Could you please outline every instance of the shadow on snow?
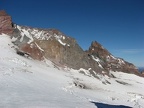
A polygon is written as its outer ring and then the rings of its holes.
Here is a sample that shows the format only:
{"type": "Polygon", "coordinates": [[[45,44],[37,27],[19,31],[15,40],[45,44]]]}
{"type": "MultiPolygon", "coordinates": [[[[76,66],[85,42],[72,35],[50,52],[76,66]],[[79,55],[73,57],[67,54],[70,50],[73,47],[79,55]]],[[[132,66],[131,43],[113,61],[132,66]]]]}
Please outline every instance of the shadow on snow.
{"type": "Polygon", "coordinates": [[[121,105],[111,105],[102,103],[94,102],[90,102],[96,105],[97,107],[98,108],[132,108],[132,107],[121,105]]]}

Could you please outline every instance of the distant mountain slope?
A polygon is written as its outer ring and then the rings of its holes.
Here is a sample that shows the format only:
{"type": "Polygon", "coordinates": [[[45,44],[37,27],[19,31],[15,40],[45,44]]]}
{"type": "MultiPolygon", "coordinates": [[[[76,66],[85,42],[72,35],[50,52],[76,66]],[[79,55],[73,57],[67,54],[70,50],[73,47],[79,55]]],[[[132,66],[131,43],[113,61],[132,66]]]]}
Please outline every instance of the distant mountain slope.
{"type": "MultiPolygon", "coordinates": [[[[54,29],[46,29],[34,28],[26,26],[22,26],[10,23],[8,25],[13,27],[13,33],[10,34],[13,42],[17,47],[17,54],[23,55],[24,56],[28,56],[34,59],[41,60],[41,61],[45,59],[45,58],[50,60],[60,67],[67,67],[75,69],[81,69],[81,68],[85,69],[89,71],[90,75],[94,75],[92,76],[97,77],[97,74],[107,75],[112,77],[110,73],[109,72],[110,70],[115,71],[120,71],[128,73],[132,73],[137,75],[141,75],[138,71],[138,69],[133,64],[126,61],[120,58],[118,58],[114,57],[111,53],[100,44],[97,42],[92,42],[92,43],[88,51],[83,51],[83,50],[78,44],[75,39],[72,38],[67,36],[58,30],[54,29]]],[[[7,16],[6,12],[5,15],[7,16]]],[[[83,71],[80,72],[84,73],[83,71]]],[[[2,13],[4,13],[3,10],[2,13]]]]}
{"type": "Polygon", "coordinates": [[[87,52],[94,60],[98,62],[98,64],[106,70],[111,71],[109,70],[116,71],[120,71],[128,73],[133,73],[139,75],[140,75],[138,71],[138,68],[131,63],[128,62],[121,58],[114,57],[112,54],[99,43],[95,41],[94,43],[93,41],[88,51],[87,52]]]}

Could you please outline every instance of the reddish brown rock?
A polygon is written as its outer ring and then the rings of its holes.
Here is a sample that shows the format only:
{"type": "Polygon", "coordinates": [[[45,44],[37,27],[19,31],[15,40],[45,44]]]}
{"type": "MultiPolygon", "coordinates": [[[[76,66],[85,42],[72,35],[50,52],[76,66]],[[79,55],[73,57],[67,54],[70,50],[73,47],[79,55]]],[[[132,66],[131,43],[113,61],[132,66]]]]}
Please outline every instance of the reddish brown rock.
{"type": "Polygon", "coordinates": [[[8,34],[12,34],[13,32],[12,21],[11,16],[10,16],[3,10],[1,10],[0,13],[0,34],[3,33],[8,34]]]}
{"type": "Polygon", "coordinates": [[[28,55],[34,59],[39,60],[43,60],[43,55],[41,50],[39,49],[35,43],[30,43],[32,44],[25,44],[21,46],[19,51],[21,51],[28,55]]]}
{"type": "Polygon", "coordinates": [[[100,44],[97,42],[92,42],[92,43],[88,51],[87,52],[88,54],[96,58],[99,58],[100,60],[99,62],[105,70],[119,71],[128,73],[132,73],[138,75],[140,75],[140,73],[139,73],[137,68],[133,64],[126,61],[121,58],[114,57],[111,53],[100,44]]]}
{"type": "Polygon", "coordinates": [[[104,58],[103,59],[107,57],[107,56],[111,54],[104,48],[103,47],[101,44],[95,41],[93,42],[92,42],[88,52],[89,52],[89,54],[95,55],[99,57],[100,56],[102,57],[100,58],[104,58]]]}

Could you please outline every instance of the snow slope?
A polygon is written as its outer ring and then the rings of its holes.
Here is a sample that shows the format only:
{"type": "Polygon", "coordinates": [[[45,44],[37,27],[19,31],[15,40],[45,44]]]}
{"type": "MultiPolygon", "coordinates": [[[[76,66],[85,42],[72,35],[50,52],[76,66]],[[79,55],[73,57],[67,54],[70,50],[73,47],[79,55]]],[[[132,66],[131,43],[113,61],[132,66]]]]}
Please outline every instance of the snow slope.
{"type": "Polygon", "coordinates": [[[63,68],[58,67],[54,64],[48,60],[42,62],[26,58],[16,54],[14,48],[15,46],[11,43],[11,39],[7,35],[3,34],[0,37],[0,51],[1,49],[0,56],[0,108],[97,108],[93,102],[95,102],[113,105],[120,105],[129,106],[135,108],[144,108],[144,78],[142,78],[132,74],[128,74],[120,72],[109,72],[117,78],[110,78],[106,76],[98,75],[100,77],[97,79],[89,75],[87,70],[81,69],[79,70],[74,70],[67,67],[63,68]],[[86,73],[84,74],[80,73],[82,70],[86,73]]]}

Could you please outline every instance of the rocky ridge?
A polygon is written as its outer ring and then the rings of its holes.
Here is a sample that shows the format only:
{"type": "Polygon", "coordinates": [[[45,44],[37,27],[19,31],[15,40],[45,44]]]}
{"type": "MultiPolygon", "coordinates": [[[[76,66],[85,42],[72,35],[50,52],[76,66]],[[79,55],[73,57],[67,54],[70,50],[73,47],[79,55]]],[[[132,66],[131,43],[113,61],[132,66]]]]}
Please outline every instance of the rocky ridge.
{"type": "Polygon", "coordinates": [[[24,53],[23,55],[25,54],[30,56],[31,58],[41,60],[48,59],[55,63],[57,65],[61,67],[67,67],[75,69],[79,69],[82,68],[90,71],[91,74],[95,75],[96,72],[101,73],[105,70],[97,65],[97,63],[93,61],[81,47],[77,44],[76,40],[72,38],[67,36],[61,32],[55,29],[46,29],[32,28],[24,26],[15,25],[13,36],[11,37],[13,42],[17,47],[18,45],[17,53],[20,54],[24,53]]]}
{"type": "MultiPolygon", "coordinates": [[[[91,46],[90,46],[89,50],[85,51],[77,44],[76,40],[72,38],[67,36],[58,30],[54,29],[46,29],[34,28],[25,26],[21,26],[14,24],[13,27],[10,19],[8,24],[7,22],[6,27],[11,31],[12,29],[12,32],[5,32],[5,30],[2,30],[1,33],[12,33],[11,37],[12,41],[17,47],[16,52],[17,50],[17,54],[24,56],[30,57],[37,60],[43,60],[48,59],[50,60],[58,66],[61,67],[65,68],[66,67],[75,69],[80,70],[81,73],[94,76],[94,77],[98,77],[99,74],[103,75],[107,75],[111,77],[113,77],[110,73],[111,69],[113,71],[123,71],[121,72],[131,73],[135,74],[140,75],[137,68],[132,64],[125,61],[123,59],[114,57],[109,51],[105,49],[102,45],[97,42],[92,42],[91,46]],[[86,70],[89,72],[87,73],[86,73],[82,70],[86,70]]],[[[4,16],[2,15],[1,14],[0,19],[4,16]]],[[[0,24],[1,25],[5,25],[6,24],[1,23],[0,24]]]]}
{"type": "Polygon", "coordinates": [[[128,62],[121,58],[114,57],[112,54],[99,43],[95,41],[96,42],[92,42],[90,47],[88,51],[87,52],[90,56],[91,54],[91,57],[95,59],[99,59],[99,63],[105,70],[110,71],[110,70],[115,71],[120,71],[128,73],[133,73],[139,75],[140,75],[138,71],[138,68],[131,63],[128,62]]]}

